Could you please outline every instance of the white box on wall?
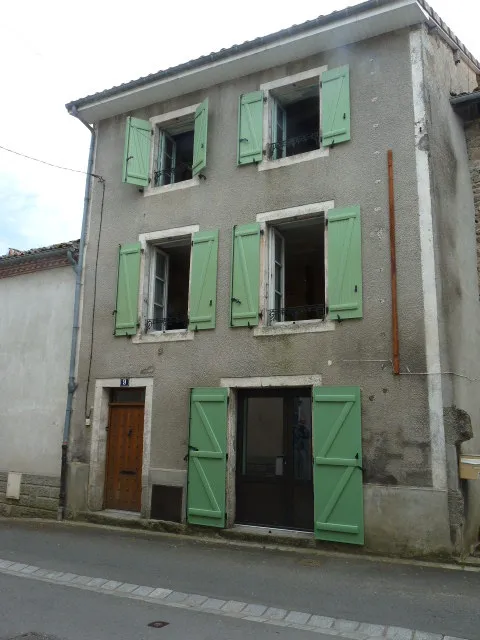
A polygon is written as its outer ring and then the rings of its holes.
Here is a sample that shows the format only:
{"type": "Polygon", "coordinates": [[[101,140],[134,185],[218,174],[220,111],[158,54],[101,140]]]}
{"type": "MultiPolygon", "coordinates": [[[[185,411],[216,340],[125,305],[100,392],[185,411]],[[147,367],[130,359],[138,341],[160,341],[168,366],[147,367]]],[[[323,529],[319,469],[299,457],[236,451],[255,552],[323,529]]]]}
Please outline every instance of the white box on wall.
{"type": "Polygon", "coordinates": [[[7,478],[6,498],[9,498],[18,500],[20,497],[20,491],[22,474],[15,472],[9,472],[7,478]]]}

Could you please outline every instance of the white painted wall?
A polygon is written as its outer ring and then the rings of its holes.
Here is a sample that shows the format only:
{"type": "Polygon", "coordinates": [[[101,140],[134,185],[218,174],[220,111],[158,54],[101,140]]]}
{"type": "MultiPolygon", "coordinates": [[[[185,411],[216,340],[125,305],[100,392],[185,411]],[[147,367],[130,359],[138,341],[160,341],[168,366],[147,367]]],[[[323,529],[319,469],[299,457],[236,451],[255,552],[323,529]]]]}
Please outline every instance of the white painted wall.
{"type": "Polygon", "coordinates": [[[31,474],[59,476],[60,470],[62,436],[67,394],[68,372],[73,315],[73,307],[75,276],[72,267],[68,266],[0,279],[0,471],[17,471],[31,474]]]}

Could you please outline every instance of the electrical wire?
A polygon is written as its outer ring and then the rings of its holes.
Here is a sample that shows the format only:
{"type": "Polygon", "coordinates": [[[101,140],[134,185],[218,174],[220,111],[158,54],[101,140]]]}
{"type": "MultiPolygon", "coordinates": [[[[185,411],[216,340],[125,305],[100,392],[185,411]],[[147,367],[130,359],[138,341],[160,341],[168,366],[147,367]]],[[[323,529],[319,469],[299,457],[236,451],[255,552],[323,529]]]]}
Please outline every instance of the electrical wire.
{"type": "Polygon", "coordinates": [[[0,149],[30,160],[35,161],[48,166],[55,168],[69,171],[86,175],[90,175],[100,180],[104,179],[100,176],[93,173],[88,173],[88,172],[59,165],[54,164],[19,152],[0,145],[0,149]]]}

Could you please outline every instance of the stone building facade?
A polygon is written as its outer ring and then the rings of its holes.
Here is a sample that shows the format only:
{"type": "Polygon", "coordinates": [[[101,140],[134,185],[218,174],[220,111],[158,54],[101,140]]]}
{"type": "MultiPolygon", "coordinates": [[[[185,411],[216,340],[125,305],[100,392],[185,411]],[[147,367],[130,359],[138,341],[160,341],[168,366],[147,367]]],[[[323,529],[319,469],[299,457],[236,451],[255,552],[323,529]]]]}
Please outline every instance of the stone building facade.
{"type": "Polygon", "coordinates": [[[2,310],[0,318],[0,515],[56,518],[59,504],[62,432],[67,398],[68,368],[72,330],[75,272],[72,267],[78,258],[79,242],[75,241],[27,251],[10,250],[8,255],[0,256],[0,297],[2,310]]]}
{"type": "Polygon", "coordinates": [[[93,125],[96,147],[93,170],[105,183],[93,185],[85,259],[82,329],[69,455],[68,507],[72,516],[112,509],[190,526],[265,532],[298,529],[309,539],[359,544],[378,552],[413,554],[450,554],[467,548],[480,517],[468,500],[476,489],[459,481],[458,456],[466,439],[476,448],[480,428],[478,299],[472,191],[463,127],[450,105],[450,90],[473,92],[480,65],[423,0],[375,0],[67,104],[70,113],[93,125]],[[392,368],[392,290],[387,151],[393,151],[394,169],[400,368],[392,368]]]}

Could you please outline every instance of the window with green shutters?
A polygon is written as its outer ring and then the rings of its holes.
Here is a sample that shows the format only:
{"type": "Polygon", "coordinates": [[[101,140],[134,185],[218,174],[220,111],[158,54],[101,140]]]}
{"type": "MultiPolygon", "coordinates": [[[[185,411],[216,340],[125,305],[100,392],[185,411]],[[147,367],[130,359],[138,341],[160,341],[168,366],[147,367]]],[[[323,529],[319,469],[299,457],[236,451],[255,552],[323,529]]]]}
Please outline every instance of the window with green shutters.
{"type": "Polygon", "coordinates": [[[364,540],[361,416],[361,396],[359,387],[315,387],[313,391],[313,446],[314,468],[314,529],[316,539],[362,545],[364,540]]]}
{"type": "Polygon", "coordinates": [[[151,118],[149,122],[128,116],[126,123],[125,145],[122,181],[128,183],[151,188],[168,186],[188,181],[198,174],[206,167],[207,159],[208,113],[208,98],[201,105],[189,107],[151,118]]]}
{"type": "Polygon", "coordinates": [[[232,274],[231,289],[231,327],[237,327],[254,326],[258,324],[259,318],[260,255],[260,226],[257,222],[234,227],[233,236],[232,274]]]}
{"type": "Polygon", "coordinates": [[[144,261],[140,259],[143,251],[140,243],[121,245],[119,253],[117,297],[115,316],[115,336],[135,335],[140,326],[139,341],[145,334],[154,334],[154,340],[161,339],[162,334],[170,334],[169,339],[188,339],[189,332],[215,328],[216,320],[217,267],[219,230],[192,231],[190,226],[148,234],[148,240],[141,236],[144,248],[144,261]],[[141,280],[143,296],[138,295],[141,280]],[[140,280],[141,264],[145,266],[140,280]],[[139,298],[142,304],[138,309],[139,298]]]}
{"type": "Polygon", "coordinates": [[[145,186],[149,185],[150,165],[151,133],[151,127],[150,122],[132,117],[127,117],[126,123],[125,144],[123,166],[122,181],[128,183],[140,186],[145,186]]]}
{"type": "Polygon", "coordinates": [[[237,164],[241,165],[264,162],[258,169],[266,169],[284,166],[297,162],[318,158],[327,154],[326,149],[350,140],[350,88],[349,65],[329,70],[325,67],[315,68],[262,84],[259,91],[243,94],[239,98],[239,118],[237,149],[237,164]]]}
{"type": "Polygon", "coordinates": [[[208,97],[203,103],[198,106],[195,113],[194,138],[193,159],[192,174],[196,175],[206,167],[207,151],[208,119],[208,97]]]}
{"type": "Polygon", "coordinates": [[[262,213],[264,241],[259,243],[258,228],[247,225],[235,228],[232,270],[233,281],[232,298],[232,326],[252,326],[260,321],[261,327],[284,328],[291,323],[297,329],[309,322],[310,330],[314,329],[312,322],[317,321],[319,331],[324,320],[339,321],[363,317],[362,251],[360,207],[356,206],[341,208],[328,208],[317,211],[298,207],[280,212],[262,213]],[[261,314],[255,305],[258,282],[249,265],[263,264],[260,281],[262,306],[261,314]],[[264,253],[258,258],[258,251],[264,253]]]}
{"type": "Polygon", "coordinates": [[[197,331],[215,328],[216,318],[217,264],[218,248],[218,230],[209,230],[183,234],[179,233],[182,229],[171,230],[171,237],[168,231],[162,232],[162,238],[147,244],[147,258],[150,262],[147,298],[145,328],[145,333],[165,333],[180,332],[188,330],[197,331]]]}
{"type": "Polygon", "coordinates": [[[194,234],[192,241],[192,258],[191,271],[189,328],[192,330],[211,329],[215,327],[216,315],[217,265],[218,245],[218,230],[201,231],[194,234]]]}
{"type": "Polygon", "coordinates": [[[135,335],[137,331],[138,319],[138,310],[137,312],[139,289],[141,247],[140,243],[132,243],[119,246],[117,288],[116,305],[114,314],[115,320],[115,336],[135,335]]]}
{"type": "Polygon", "coordinates": [[[237,162],[240,165],[261,162],[263,154],[263,118],[264,96],[263,91],[255,91],[240,96],[239,103],[239,124],[238,129],[237,162]]]}
{"type": "Polygon", "coordinates": [[[191,390],[190,407],[190,419],[188,451],[187,521],[191,524],[223,528],[225,524],[226,480],[227,412],[228,389],[224,388],[196,388],[191,390]]]}
{"type": "Polygon", "coordinates": [[[333,209],[328,212],[328,295],[329,318],[336,320],[341,320],[363,317],[362,290],[363,292],[362,279],[361,233],[360,206],[333,209]]]}
{"type": "Polygon", "coordinates": [[[326,71],[322,74],[321,80],[322,110],[322,144],[326,147],[333,146],[350,140],[350,90],[349,65],[326,71]]]}

